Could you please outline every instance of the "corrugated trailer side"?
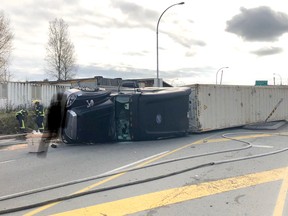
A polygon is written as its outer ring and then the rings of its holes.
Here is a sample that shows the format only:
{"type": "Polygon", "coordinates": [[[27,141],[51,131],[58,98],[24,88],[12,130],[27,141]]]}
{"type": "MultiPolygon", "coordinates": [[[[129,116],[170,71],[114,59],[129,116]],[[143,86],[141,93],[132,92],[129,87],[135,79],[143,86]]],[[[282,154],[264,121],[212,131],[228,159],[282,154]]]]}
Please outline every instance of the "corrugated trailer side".
{"type": "Polygon", "coordinates": [[[190,96],[189,130],[192,132],[200,132],[233,127],[262,122],[269,121],[288,120],[288,86],[244,86],[222,85],[212,85],[196,84],[188,86],[192,89],[190,96]]]}

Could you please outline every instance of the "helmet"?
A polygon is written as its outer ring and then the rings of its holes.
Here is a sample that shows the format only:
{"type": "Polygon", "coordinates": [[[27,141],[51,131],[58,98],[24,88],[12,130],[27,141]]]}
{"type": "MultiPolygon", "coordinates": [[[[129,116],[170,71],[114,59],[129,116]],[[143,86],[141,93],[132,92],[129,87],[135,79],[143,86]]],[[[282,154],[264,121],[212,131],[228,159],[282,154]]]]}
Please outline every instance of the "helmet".
{"type": "Polygon", "coordinates": [[[38,100],[33,100],[32,103],[35,104],[39,104],[41,102],[38,100]]]}

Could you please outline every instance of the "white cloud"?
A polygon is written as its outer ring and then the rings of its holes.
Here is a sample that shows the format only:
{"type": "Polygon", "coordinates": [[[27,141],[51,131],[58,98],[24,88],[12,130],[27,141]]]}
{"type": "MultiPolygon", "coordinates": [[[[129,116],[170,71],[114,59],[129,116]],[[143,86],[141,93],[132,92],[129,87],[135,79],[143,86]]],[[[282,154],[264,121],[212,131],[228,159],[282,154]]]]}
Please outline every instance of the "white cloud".
{"type": "Polygon", "coordinates": [[[288,32],[288,15],[285,13],[273,11],[272,9],[266,6],[262,6],[256,8],[248,9],[241,7],[241,13],[234,16],[231,20],[227,21],[227,26],[226,31],[237,34],[247,41],[276,41],[283,34],[288,32]]]}

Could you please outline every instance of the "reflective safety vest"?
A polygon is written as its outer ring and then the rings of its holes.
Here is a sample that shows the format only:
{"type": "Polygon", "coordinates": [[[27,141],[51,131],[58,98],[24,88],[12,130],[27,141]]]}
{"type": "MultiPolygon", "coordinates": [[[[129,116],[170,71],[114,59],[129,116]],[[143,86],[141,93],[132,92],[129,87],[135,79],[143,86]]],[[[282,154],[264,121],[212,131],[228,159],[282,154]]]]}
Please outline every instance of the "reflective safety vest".
{"type": "Polygon", "coordinates": [[[25,118],[28,114],[28,112],[26,110],[22,109],[16,113],[16,117],[19,122],[19,128],[23,130],[25,129],[25,124],[24,120],[25,118]]]}
{"type": "Polygon", "coordinates": [[[28,115],[27,111],[23,109],[19,110],[21,111],[16,112],[16,117],[20,115],[24,117],[24,116],[28,115]]]}

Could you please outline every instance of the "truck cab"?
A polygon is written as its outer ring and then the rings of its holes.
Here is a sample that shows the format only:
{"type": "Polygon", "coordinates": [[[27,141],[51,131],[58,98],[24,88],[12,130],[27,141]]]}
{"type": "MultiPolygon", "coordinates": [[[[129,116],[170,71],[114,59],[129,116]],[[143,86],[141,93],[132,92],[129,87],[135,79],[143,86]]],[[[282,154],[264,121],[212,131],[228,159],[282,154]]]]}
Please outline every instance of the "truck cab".
{"type": "Polygon", "coordinates": [[[67,143],[80,142],[94,142],[127,141],[152,140],[184,135],[188,132],[189,126],[189,95],[191,92],[190,88],[183,87],[175,88],[138,88],[132,91],[120,92],[112,95],[110,91],[102,90],[89,92],[77,89],[72,89],[65,93],[64,102],[62,135],[62,139],[67,143]]]}

